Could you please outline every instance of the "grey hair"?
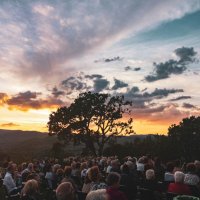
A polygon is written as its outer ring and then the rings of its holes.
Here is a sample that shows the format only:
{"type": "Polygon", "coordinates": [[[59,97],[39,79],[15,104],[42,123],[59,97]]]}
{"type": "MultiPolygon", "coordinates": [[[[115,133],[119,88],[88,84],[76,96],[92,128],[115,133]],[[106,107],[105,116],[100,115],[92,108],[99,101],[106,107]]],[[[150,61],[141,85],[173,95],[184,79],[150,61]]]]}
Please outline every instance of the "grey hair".
{"type": "Polygon", "coordinates": [[[174,175],[175,182],[179,183],[183,183],[184,181],[185,174],[184,173],[180,171],[176,171],[174,175]]]}
{"type": "Polygon", "coordinates": [[[146,179],[149,180],[156,178],[155,177],[155,173],[153,169],[150,169],[146,171],[145,176],[146,174],[146,179]]]}
{"type": "Polygon", "coordinates": [[[106,189],[100,189],[93,191],[89,192],[86,198],[86,200],[107,200],[108,199],[107,196],[106,189]]]}

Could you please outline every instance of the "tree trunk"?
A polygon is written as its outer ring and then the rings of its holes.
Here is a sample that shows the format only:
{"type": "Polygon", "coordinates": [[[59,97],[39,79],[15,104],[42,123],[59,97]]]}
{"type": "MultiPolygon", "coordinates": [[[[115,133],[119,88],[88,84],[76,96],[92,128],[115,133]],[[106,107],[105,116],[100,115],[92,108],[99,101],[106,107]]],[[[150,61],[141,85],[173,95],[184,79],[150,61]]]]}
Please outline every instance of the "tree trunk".
{"type": "Polygon", "coordinates": [[[100,144],[98,150],[98,156],[102,156],[104,147],[104,144],[100,144]]]}
{"type": "Polygon", "coordinates": [[[85,141],[86,148],[89,149],[90,152],[95,156],[97,156],[94,144],[90,139],[89,139],[85,141]]]}

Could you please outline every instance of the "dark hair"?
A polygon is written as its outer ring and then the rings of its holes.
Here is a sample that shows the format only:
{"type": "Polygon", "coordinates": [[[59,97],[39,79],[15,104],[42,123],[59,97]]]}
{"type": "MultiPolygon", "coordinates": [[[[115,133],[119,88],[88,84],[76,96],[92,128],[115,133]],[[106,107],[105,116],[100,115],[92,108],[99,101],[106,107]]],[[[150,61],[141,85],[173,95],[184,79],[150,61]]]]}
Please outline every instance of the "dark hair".
{"type": "Polygon", "coordinates": [[[176,167],[180,167],[181,165],[181,161],[177,159],[177,160],[174,161],[175,168],[176,167]]]}
{"type": "Polygon", "coordinates": [[[122,167],[122,172],[126,174],[129,174],[129,168],[127,164],[124,164],[122,167]]]}
{"type": "Polygon", "coordinates": [[[91,167],[88,171],[88,177],[90,180],[95,182],[99,180],[100,176],[100,174],[98,166],[95,166],[91,167]]]}
{"type": "Polygon", "coordinates": [[[146,171],[153,168],[152,167],[150,164],[145,164],[144,167],[145,172],[146,171]]]}
{"type": "Polygon", "coordinates": [[[167,171],[169,172],[173,172],[174,166],[173,162],[168,162],[167,165],[167,171]]]}
{"type": "Polygon", "coordinates": [[[107,178],[107,182],[108,186],[112,186],[120,181],[120,174],[119,174],[115,172],[111,172],[111,174],[110,172],[107,178]]]}
{"type": "Polygon", "coordinates": [[[195,172],[196,168],[195,164],[193,163],[188,163],[186,166],[186,171],[189,172],[193,172],[191,173],[195,172]]]}
{"type": "Polygon", "coordinates": [[[10,171],[14,170],[14,166],[13,163],[8,163],[7,170],[7,171],[12,172],[10,171]]]}
{"type": "Polygon", "coordinates": [[[161,165],[161,159],[159,157],[155,157],[154,162],[155,160],[155,167],[160,167],[161,165]]]}
{"type": "Polygon", "coordinates": [[[72,170],[71,166],[65,166],[64,171],[64,176],[70,176],[72,171],[72,170]]]}

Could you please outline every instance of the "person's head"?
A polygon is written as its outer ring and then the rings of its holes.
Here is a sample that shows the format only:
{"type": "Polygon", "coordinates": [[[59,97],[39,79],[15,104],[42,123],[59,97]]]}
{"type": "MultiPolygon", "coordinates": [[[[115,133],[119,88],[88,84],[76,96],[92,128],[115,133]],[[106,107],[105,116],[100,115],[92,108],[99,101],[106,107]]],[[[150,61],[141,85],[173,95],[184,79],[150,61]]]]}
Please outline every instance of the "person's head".
{"type": "Polygon", "coordinates": [[[117,159],[113,160],[111,162],[112,169],[113,168],[115,169],[119,167],[119,160],[117,159]]]}
{"type": "Polygon", "coordinates": [[[144,165],[144,171],[146,171],[150,169],[152,169],[152,165],[151,165],[147,163],[144,165]]]}
{"type": "MultiPolygon", "coordinates": [[[[129,174],[129,169],[130,171],[128,163],[127,163],[123,165],[121,171],[123,172],[121,173],[129,174]]],[[[130,161],[129,160],[129,162],[130,162],[130,161]]]]}
{"type": "Polygon", "coordinates": [[[64,182],[62,183],[58,186],[56,190],[56,194],[57,200],[74,200],[75,196],[75,192],[74,188],[70,182],[64,182]]]}
{"type": "Polygon", "coordinates": [[[168,162],[167,165],[167,172],[171,172],[172,174],[174,167],[174,166],[173,162],[168,162]]]}
{"type": "Polygon", "coordinates": [[[160,167],[161,165],[161,159],[159,157],[155,157],[154,161],[155,159],[155,167],[160,167]]]}
{"type": "Polygon", "coordinates": [[[71,166],[73,170],[74,169],[76,168],[76,162],[74,162],[76,161],[72,162],[71,166]]]}
{"type": "Polygon", "coordinates": [[[154,180],[155,178],[155,173],[153,169],[148,169],[145,174],[146,175],[146,179],[149,180],[154,180]]]}
{"type": "Polygon", "coordinates": [[[9,163],[7,169],[8,172],[13,173],[15,172],[15,167],[14,163],[9,163]]]}
{"type": "Polygon", "coordinates": [[[188,163],[186,166],[186,171],[191,173],[195,173],[196,169],[196,167],[194,163],[188,163]]]}
{"type": "Polygon", "coordinates": [[[96,166],[92,167],[88,170],[88,176],[89,180],[90,180],[94,182],[98,181],[100,177],[99,168],[96,166]]]}
{"type": "Polygon", "coordinates": [[[128,165],[129,170],[133,170],[135,166],[135,165],[132,161],[128,160],[126,163],[127,167],[128,165]]]}
{"type": "Polygon", "coordinates": [[[119,182],[120,184],[120,179],[121,177],[119,176],[121,175],[115,172],[111,172],[111,174],[110,172],[107,178],[107,182],[108,186],[114,187],[117,188],[120,186],[119,182]]]}
{"type": "Polygon", "coordinates": [[[194,164],[196,168],[196,169],[200,169],[200,161],[199,160],[195,160],[194,164]]]}
{"type": "Polygon", "coordinates": [[[140,157],[138,160],[138,163],[143,164],[144,164],[144,157],[140,157]]]}
{"type": "Polygon", "coordinates": [[[38,182],[36,180],[32,179],[30,180],[28,180],[25,184],[22,190],[22,195],[27,195],[27,196],[36,194],[37,193],[39,189],[38,182]]]}
{"type": "Polygon", "coordinates": [[[185,174],[184,173],[180,171],[176,171],[174,175],[175,182],[178,183],[183,183],[184,181],[185,174]]]}
{"type": "Polygon", "coordinates": [[[31,180],[33,179],[36,180],[39,184],[40,180],[40,176],[36,173],[30,173],[29,175],[28,173],[26,180],[31,180]]]}
{"type": "Polygon", "coordinates": [[[81,170],[86,169],[87,169],[87,162],[83,162],[82,164],[81,162],[81,169],[80,167],[81,170]]]}
{"type": "Polygon", "coordinates": [[[135,157],[128,157],[128,161],[130,161],[135,165],[137,161],[137,158],[135,157]]]}
{"type": "Polygon", "coordinates": [[[76,169],[80,170],[81,164],[80,162],[77,162],[75,166],[76,169]]]}
{"type": "Polygon", "coordinates": [[[176,167],[181,167],[181,161],[178,159],[174,161],[175,168],[176,167]]]}
{"type": "Polygon", "coordinates": [[[28,170],[32,172],[33,170],[34,172],[34,167],[33,163],[29,163],[27,169],[28,167],[28,170]]]}
{"type": "Polygon", "coordinates": [[[27,162],[26,164],[25,162],[21,164],[22,168],[22,170],[26,169],[28,165],[27,166],[27,162]]]}
{"type": "Polygon", "coordinates": [[[86,198],[86,200],[108,200],[109,198],[106,192],[106,189],[100,189],[93,191],[89,192],[86,198]]]}
{"type": "Polygon", "coordinates": [[[60,168],[60,170],[59,168],[56,172],[57,176],[63,176],[64,172],[64,170],[60,168]]]}
{"type": "Polygon", "coordinates": [[[52,171],[54,172],[52,173],[56,173],[58,169],[60,169],[61,166],[58,164],[54,164],[53,167],[52,171]]]}

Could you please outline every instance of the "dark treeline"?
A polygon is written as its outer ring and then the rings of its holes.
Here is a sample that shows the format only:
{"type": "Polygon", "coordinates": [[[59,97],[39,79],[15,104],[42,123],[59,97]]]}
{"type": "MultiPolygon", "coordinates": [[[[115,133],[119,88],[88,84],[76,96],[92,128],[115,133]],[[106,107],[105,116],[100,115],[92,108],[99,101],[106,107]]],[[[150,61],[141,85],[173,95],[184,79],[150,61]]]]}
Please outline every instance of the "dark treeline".
{"type": "Polygon", "coordinates": [[[126,143],[121,145],[119,144],[115,144],[105,149],[105,155],[111,155],[116,154],[121,157],[122,157],[128,154],[129,155],[141,156],[147,153],[151,154],[153,156],[158,156],[166,161],[173,159],[181,159],[188,162],[196,159],[200,159],[200,117],[196,117],[192,116],[193,117],[183,119],[178,125],[171,125],[168,130],[168,135],[164,136],[165,135],[150,135],[143,139],[136,138],[134,142],[126,143]]]}
{"type": "Polygon", "coordinates": [[[150,154],[154,157],[158,157],[162,158],[163,161],[167,161],[175,159],[180,159],[189,161],[190,160],[198,159],[199,156],[200,158],[200,154],[194,153],[196,154],[192,157],[188,157],[188,155],[183,153],[179,147],[173,140],[173,139],[167,136],[161,135],[149,135],[144,138],[140,139],[141,138],[137,138],[132,142],[126,142],[123,144],[113,144],[106,148],[105,149],[103,154],[107,156],[116,155],[120,158],[122,158],[128,155],[133,156],[140,157],[141,155],[150,154]]]}
{"type": "MultiPolygon", "coordinates": [[[[158,157],[162,158],[162,160],[166,162],[170,160],[181,159],[183,163],[195,160],[199,160],[200,158],[200,117],[196,117],[192,116],[193,117],[183,119],[178,125],[173,124],[169,127],[167,135],[148,135],[145,137],[140,138],[130,139],[130,142],[118,143],[116,141],[120,141],[120,137],[115,141],[115,139],[107,145],[103,152],[103,156],[111,156],[115,155],[121,158],[128,156],[134,156],[139,157],[143,155],[150,154],[154,157],[158,157]]],[[[65,154],[60,144],[54,147],[54,155],[57,157],[61,157],[65,154]]],[[[85,156],[91,153],[86,150],[88,149],[83,149],[82,154],[85,156]]]]}

